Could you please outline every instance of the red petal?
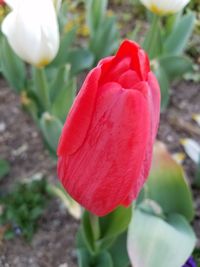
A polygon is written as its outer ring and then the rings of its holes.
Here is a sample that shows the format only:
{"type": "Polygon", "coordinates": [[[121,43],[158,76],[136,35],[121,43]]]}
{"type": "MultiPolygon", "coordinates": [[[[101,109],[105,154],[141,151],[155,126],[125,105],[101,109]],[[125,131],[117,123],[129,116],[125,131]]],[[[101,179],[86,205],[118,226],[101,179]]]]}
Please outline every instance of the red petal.
{"type": "Polygon", "coordinates": [[[110,61],[105,62],[104,65],[102,65],[102,73],[100,81],[100,84],[102,84],[110,82],[117,82],[119,78],[122,74],[130,69],[131,58],[125,57],[127,58],[124,58],[117,63],[116,64],[115,59],[113,59],[110,61]]]}
{"type": "Polygon", "coordinates": [[[140,66],[139,57],[138,50],[139,52],[140,46],[136,43],[134,42],[129,40],[125,40],[121,45],[116,55],[116,57],[120,62],[122,58],[129,57],[131,60],[131,66],[132,70],[136,71],[140,78],[142,78],[140,70],[140,66]]]}
{"type": "Polygon", "coordinates": [[[142,79],[142,80],[146,81],[148,76],[148,74],[150,71],[150,63],[147,55],[145,51],[141,49],[138,51],[139,61],[140,67],[140,71],[142,79]]]}
{"type": "Polygon", "coordinates": [[[129,69],[129,70],[125,72],[118,78],[118,82],[123,88],[128,89],[134,88],[134,85],[140,82],[140,80],[136,72],[132,70],[129,69]]]}
{"type": "Polygon", "coordinates": [[[77,97],[76,98],[74,103],[66,120],[59,143],[57,152],[58,156],[68,155],[73,153],[80,147],[84,140],[86,136],[92,116],[93,111],[95,106],[97,90],[98,90],[98,84],[101,73],[101,67],[97,67],[91,71],[88,75],[77,97]]]}
{"type": "MultiPolygon", "coordinates": [[[[137,185],[141,188],[148,177],[152,161],[152,151],[156,136],[158,128],[160,111],[160,91],[159,86],[155,77],[151,72],[148,77],[149,83],[145,82],[138,83],[135,87],[136,90],[138,90],[143,93],[143,94],[148,100],[148,107],[149,113],[151,120],[149,133],[148,140],[146,148],[145,156],[143,162],[142,167],[140,171],[140,179],[137,180],[141,183],[137,185]]],[[[127,206],[130,205],[133,199],[135,192],[133,189],[129,194],[127,198],[123,201],[123,205],[127,206]]]]}
{"type": "Polygon", "coordinates": [[[58,163],[58,174],[64,186],[71,196],[86,208],[99,216],[105,215],[121,204],[131,191],[132,198],[135,198],[141,188],[140,173],[148,140],[150,123],[149,121],[148,104],[145,98],[139,91],[131,90],[124,90],[116,83],[104,84],[101,90],[101,95],[98,97],[93,116],[92,121],[85,140],[80,149],[76,151],[73,155],[61,157],[58,163]]]}

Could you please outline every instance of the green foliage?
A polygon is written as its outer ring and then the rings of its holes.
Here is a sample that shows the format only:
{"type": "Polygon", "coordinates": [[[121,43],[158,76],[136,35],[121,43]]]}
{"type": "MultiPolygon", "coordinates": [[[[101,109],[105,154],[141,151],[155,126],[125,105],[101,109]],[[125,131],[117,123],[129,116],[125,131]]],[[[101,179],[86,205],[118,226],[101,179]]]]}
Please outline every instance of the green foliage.
{"type": "Polygon", "coordinates": [[[194,214],[194,210],[191,191],[187,182],[185,176],[184,172],[181,166],[172,158],[163,145],[159,143],[155,146],[153,163],[150,175],[148,181],[146,185],[147,193],[146,197],[154,201],[160,205],[166,215],[167,214],[178,213],[185,217],[189,221],[193,220],[194,214]]]}
{"type": "Polygon", "coordinates": [[[87,0],[86,2],[87,14],[88,24],[92,34],[93,36],[95,33],[99,28],[102,24],[105,16],[108,3],[108,0],[87,0]]]}
{"type": "Polygon", "coordinates": [[[63,126],[61,122],[57,117],[53,116],[46,112],[44,112],[40,120],[40,128],[43,134],[45,140],[49,148],[54,154],[55,156],[56,152],[59,138],[60,137],[62,129],[63,126]]]}
{"type": "Polygon", "coordinates": [[[197,267],[200,267],[200,249],[195,249],[194,253],[193,254],[195,260],[197,264],[197,267]]]}
{"type": "Polygon", "coordinates": [[[150,16],[151,22],[150,20],[151,26],[144,40],[143,46],[148,53],[150,58],[152,61],[152,65],[160,85],[161,91],[161,108],[163,109],[167,106],[169,98],[169,94],[170,82],[176,79],[182,77],[186,73],[192,71],[192,61],[183,55],[183,54],[187,47],[188,42],[194,28],[195,19],[195,15],[191,12],[187,14],[183,15],[180,14],[172,16],[164,20],[154,15],[152,20],[152,16],[150,16]],[[160,26],[162,21],[162,27],[160,26]]]}
{"type": "Polygon", "coordinates": [[[3,211],[0,217],[0,224],[8,226],[8,229],[5,234],[5,238],[9,239],[14,237],[16,235],[20,235],[24,237],[27,241],[31,241],[33,235],[37,229],[37,222],[40,217],[41,216],[49,198],[49,196],[47,193],[47,183],[45,179],[39,180],[34,180],[28,183],[20,183],[15,186],[12,191],[7,194],[0,197],[0,202],[3,207],[3,211]]]}
{"type": "Polygon", "coordinates": [[[10,166],[8,162],[8,161],[1,159],[0,160],[0,180],[1,180],[8,174],[10,170],[10,166]]]}
{"type": "Polygon", "coordinates": [[[118,237],[117,238],[109,250],[110,253],[112,258],[114,267],[129,267],[130,265],[130,263],[127,251],[127,232],[125,232],[118,237]]]}
{"type": "Polygon", "coordinates": [[[13,52],[6,39],[6,38],[1,35],[0,38],[0,67],[2,72],[6,79],[9,83],[12,89],[15,89],[18,93],[26,88],[26,74],[25,63],[13,52]]]}
{"type": "Polygon", "coordinates": [[[93,53],[95,58],[94,63],[95,64],[101,59],[109,55],[112,55],[116,48],[117,48],[119,41],[119,34],[116,25],[116,18],[113,16],[107,16],[106,14],[107,0],[102,0],[104,1],[98,0],[99,1],[93,0],[89,0],[91,1],[87,1],[86,8],[86,15],[88,19],[88,25],[91,33],[89,43],[89,50],[93,53]]]}
{"type": "Polygon", "coordinates": [[[80,266],[88,267],[91,266],[99,266],[128,267],[129,262],[125,246],[126,240],[126,230],[128,226],[131,219],[132,208],[130,206],[129,208],[119,207],[111,213],[106,216],[99,218],[85,211],[82,218],[81,226],[78,233],[77,238],[78,255],[80,266]],[[124,244],[123,249],[121,241],[124,244]]]}
{"type": "Polygon", "coordinates": [[[175,214],[168,216],[165,221],[159,216],[143,210],[143,206],[140,206],[140,208],[136,209],[133,217],[131,222],[129,226],[128,237],[128,249],[130,258],[133,266],[148,267],[153,267],[157,266],[168,267],[168,266],[179,267],[183,265],[187,260],[191,254],[195,246],[196,239],[193,231],[191,227],[183,216],[175,214]]]}

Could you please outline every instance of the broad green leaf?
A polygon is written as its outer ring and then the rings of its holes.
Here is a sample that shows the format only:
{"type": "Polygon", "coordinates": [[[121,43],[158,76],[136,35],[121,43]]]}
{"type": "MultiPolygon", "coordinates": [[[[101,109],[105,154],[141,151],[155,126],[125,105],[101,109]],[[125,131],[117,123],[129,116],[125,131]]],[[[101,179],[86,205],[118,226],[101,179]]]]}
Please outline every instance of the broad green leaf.
{"type": "Polygon", "coordinates": [[[113,53],[118,46],[119,40],[119,34],[116,25],[116,21],[115,17],[108,17],[103,22],[99,28],[97,29],[95,33],[92,37],[90,41],[89,47],[92,53],[94,54],[95,58],[95,63],[96,63],[102,58],[113,54],[113,53]]]}
{"type": "Polygon", "coordinates": [[[156,67],[155,74],[158,80],[160,86],[161,92],[161,109],[163,110],[167,107],[169,100],[170,91],[170,87],[169,80],[167,74],[164,69],[163,69],[161,65],[157,64],[159,65],[156,67]]]}
{"type": "Polygon", "coordinates": [[[101,236],[99,241],[98,239],[98,245],[99,245],[101,249],[106,249],[112,245],[116,238],[128,228],[129,223],[131,219],[132,211],[132,207],[127,208],[123,207],[118,207],[117,209],[110,213],[106,216],[102,217],[99,218],[101,236]]]}
{"type": "Polygon", "coordinates": [[[98,256],[91,255],[87,249],[83,248],[79,249],[78,250],[78,261],[79,267],[94,267],[92,266],[99,267],[115,267],[113,264],[111,256],[109,253],[110,252],[104,251],[100,253],[96,255],[98,256]]]}
{"type": "Polygon", "coordinates": [[[13,51],[9,45],[6,39],[7,38],[1,38],[1,47],[0,51],[1,65],[1,70],[7,81],[9,82],[10,86],[18,92],[25,89],[26,87],[26,73],[25,64],[13,51]]]}
{"type": "Polygon", "coordinates": [[[88,267],[92,266],[90,264],[91,257],[89,253],[86,249],[82,248],[77,250],[78,266],[81,267],[88,267]]]}
{"type": "Polygon", "coordinates": [[[112,246],[109,250],[110,253],[112,258],[113,264],[114,267],[129,267],[130,265],[130,263],[127,251],[127,232],[125,232],[119,236],[114,242],[112,246]]]}
{"type": "Polygon", "coordinates": [[[164,49],[167,54],[174,55],[180,55],[185,50],[189,39],[192,33],[194,26],[195,21],[195,17],[194,13],[191,12],[183,16],[175,26],[168,38],[165,41],[164,45],[164,49]]]}
{"type": "Polygon", "coordinates": [[[165,146],[161,143],[157,142],[154,147],[153,162],[151,170],[150,175],[147,182],[147,198],[151,199],[157,202],[163,209],[164,213],[169,214],[174,213],[178,213],[182,215],[189,221],[193,220],[194,214],[194,210],[193,206],[192,195],[188,184],[186,180],[184,172],[182,168],[171,156],[168,152],[165,146]]]}
{"type": "Polygon", "coordinates": [[[68,16],[66,15],[68,11],[68,3],[64,1],[60,1],[62,2],[61,4],[61,8],[60,8],[57,16],[59,25],[60,32],[62,35],[65,29],[65,26],[67,22],[68,18],[68,16]]]}
{"type": "Polygon", "coordinates": [[[94,60],[94,57],[92,53],[88,50],[80,48],[81,49],[76,49],[72,50],[69,52],[67,60],[71,66],[71,71],[73,75],[74,75],[84,70],[89,69],[90,69],[93,64],[94,60]]]}
{"type": "Polygon", "coordinates": [[[50,149],[56,154],[57,147],[59,138],[60,137],[63,125],[59,119],[46,112],[44,112],[40,120],[40,128],[43,134],[45,140],[50,149]]]}
{"type": "Polygon", "coordinates": [[[104,19],[105,18],[108,1],[109,0],[87,0],[86,2],[87,22],[92,35],[96,33],[95,32],[99,27],[102,23],[104,19]]]}
{"type": "Polygon", "coordinates": [[[10,169],[10,165],[9,165],[8,161],[1,159],[0,160],[0,180],[9,173],[10,169]]]}
{"type": "Polygon", "coordinates": [[[63,87],[59,94],[57,96],[55,100],[53,100],[52,109],[52,114],[56,116],[56,117],[60,119],[60,121],[64,123],[64,122],[72,104],[75,97],[76,89],[76,83],[75,79],[68,81],[63,87]]]}
{"type": "Polygon", "coordinates": [[[73,42],[75,37],[76,29],[73,29],[69,32],[65,33],[65,35],[61,38],[60,47],[58,53],[56,57],[53,61],[49,66],[50,67],[58,67],[66,64],[67,63],[68,55],[70,47],[73,42]]]}
{"type": "Polygon", "coordinates": [[[131,219],[132,211],[132,207],[125,208],[125,207],[120,206],[112,212],[107,215],[108,216],[100,217],[101,237],[104,238],[116,237],[117,236],[126,230],[128,226],[131,219]]]}
{"type": "Polygon", "coordinates": [[[176,267],[183,266],[186,261],[189,257],[194,249],[196,240],[195,235],[191,227],[188,223],[183,216],[176,214],[170,215],[166,221],[154,215],[145,212],[139,209],[134,211],[134,215],[130,224],[128,232],[128,252],[131,262],[134,267],[160,267],[158,266],[167,267],[171,266],[176,267]]]}
{"type": "Polygon", "coordinates": [[[188,58],[184,56],[174,56],[168,55],[170,56],[165,56],[160,58],[159,60],[159,64],[165,71],[167,75],[169,80],[172,81],[172,80],[181,76],[185,73],[193,70],[192,69],[193,64],[191,60],[188,58]]]}
{"type": "Polygon", "coordinates": [[[49,69],[46,70],[48,80],[50,80],[50,77],[54,77],[53,78],[51,81],[50,87],[49,92],[50,90],[50,98],[52,103],[55,99],[57,97],[68,82],[70,78],[71,65],[67,64],[57,68],[56,71],[53,68],[49,69]]]}
{"type": "Polygon", "coordinates": [[[94,264],[93,266],[98,267],[116,267],[113,264],[111,256],[109,253],[110,252],[104,251],[98,255],[95,259],[94,264]]]}
{"type": "Polygon", "coordinates": [[[144,40],[143,46],[144,48],[147,52],[150,58],[150,59],[158,57],[162,52],[163,47],[162,43],[161,32],[159,21],[159,17],[156,15],[155,14],[150,28],[144,40]]]}

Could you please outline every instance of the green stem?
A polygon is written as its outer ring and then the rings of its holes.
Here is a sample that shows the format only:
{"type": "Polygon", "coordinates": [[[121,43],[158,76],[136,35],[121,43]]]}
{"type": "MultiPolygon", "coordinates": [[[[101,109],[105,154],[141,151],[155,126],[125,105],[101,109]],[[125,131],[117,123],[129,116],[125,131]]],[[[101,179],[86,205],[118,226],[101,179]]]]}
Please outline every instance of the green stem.
{"type": "Polygon", "coordinates": [[[44,69],[42,68],[35,68],[34,71],[34,85],[36,93],[39,99],[41,105],[44,107],[45,111],[49,111],[50,105],[49,90],[47,81],[44,69]]]}
{"type": "Polygon", "coordinates": [[[99,217],[91,213],[89,214],[90,220],[90,222],[93,234],[94,240],[95,241],[97,241],[100,237],[100,228],[99,221],[99,217]]]}
{"type": "Polygon", "coordinates": [[[143,45],[145,50],[146,50],[150,57],[151,59],[154,55],[155,46],[156,46],[158,33],[159,29],[159,21],[160,17],[155,14],[153,14],[153,18],[151,26],[143,45]]]}

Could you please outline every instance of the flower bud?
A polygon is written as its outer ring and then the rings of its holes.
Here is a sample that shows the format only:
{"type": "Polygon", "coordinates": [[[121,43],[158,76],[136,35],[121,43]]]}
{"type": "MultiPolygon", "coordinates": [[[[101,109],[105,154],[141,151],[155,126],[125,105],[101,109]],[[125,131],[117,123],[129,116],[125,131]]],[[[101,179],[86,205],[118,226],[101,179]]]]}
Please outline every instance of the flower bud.
{"type": "Polygon", "coordinates": [[[189,2],[191,0],[140,0],[144,6],[150,10],[152,12],[158,15],[167,15],[176,13],[183,9],[189,2]]]}
{"type": "Polygon", "coordinates": [[[59,35],[58,24],[55,11],[54,4],[52,0],[19,0],[15,2],[9,0],[4,1],[11,7],[12,11],[7,15],[2,24],[2,30],[7,38],[10,45],[17,55],[25,61],[37,67],[41,67],[48,64],[53,60],[56,55],[58,51],[59,45],[59,35]]]}

